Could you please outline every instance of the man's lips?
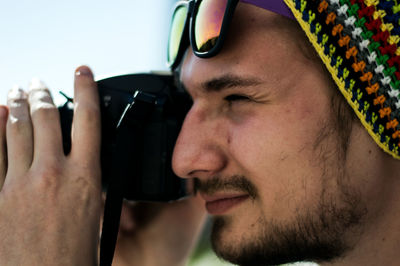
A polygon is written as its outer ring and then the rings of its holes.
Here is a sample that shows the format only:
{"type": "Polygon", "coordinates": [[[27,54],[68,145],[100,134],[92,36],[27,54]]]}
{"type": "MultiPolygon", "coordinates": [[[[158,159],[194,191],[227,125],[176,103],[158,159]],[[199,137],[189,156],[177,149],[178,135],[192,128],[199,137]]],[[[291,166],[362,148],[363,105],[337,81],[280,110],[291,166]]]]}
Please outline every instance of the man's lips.
{"type": "Polygon", "coordinates": [[[235,194],[229,195],[227,194],[205,195],[201,193],[202,198],[206,201],[206,208],[208,212],[212,215],[220,215],[226,212],[233,207],[238,205],[249,198],[249,194],[235,194]]]}

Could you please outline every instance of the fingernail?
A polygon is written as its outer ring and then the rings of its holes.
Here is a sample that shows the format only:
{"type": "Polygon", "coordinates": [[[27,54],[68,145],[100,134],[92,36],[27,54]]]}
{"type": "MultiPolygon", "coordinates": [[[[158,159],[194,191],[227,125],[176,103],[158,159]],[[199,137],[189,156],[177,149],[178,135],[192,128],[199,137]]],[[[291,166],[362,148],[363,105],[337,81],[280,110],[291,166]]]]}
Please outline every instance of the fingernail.
{"type": "Polygon", "coordinates": [[[11,100],[27,99],[27,95],[24,90],[17,85],[16,85],[9,91],[8,95],[8,99],[11,100]]]}
{"type": "Polygon", "coordinates": [[[37,78],[33,78],[30,83],[29,85],[29,89],[32,90],[36,90],[47,89],[47,87],[41,80],[37,78]]]}
{"type": "Polygon", "coordinates": [[[77,76],[85,76],[93,78],[93,74],[89,67],[85,66],[81,66],[76,69],[75,74],[77,76]]]}

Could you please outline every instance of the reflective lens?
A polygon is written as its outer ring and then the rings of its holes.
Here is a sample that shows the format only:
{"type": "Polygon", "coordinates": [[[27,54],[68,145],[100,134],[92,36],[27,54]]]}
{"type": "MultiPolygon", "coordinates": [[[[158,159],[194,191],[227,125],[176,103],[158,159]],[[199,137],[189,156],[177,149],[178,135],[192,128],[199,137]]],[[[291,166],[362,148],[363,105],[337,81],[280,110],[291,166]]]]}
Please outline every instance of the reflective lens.
{"type": "Polygon", "coordinates": [[[195,39],[196,47],[199,52],[203,52],[211,50],[215,45],[217,41],[220,34],[222,24],[228,0],[203,0],[200,5],[195,19],[195,39]]]}
{"type": "Polygon", "coordinates": [[[179,6],[175,11],[172,20],[169,38],[168,49],[168,61],[171,65],[173,63],[177,55],[179,48],[179,44],[180,44],[184,28],[187,14],[187,6],[179,6]]]}

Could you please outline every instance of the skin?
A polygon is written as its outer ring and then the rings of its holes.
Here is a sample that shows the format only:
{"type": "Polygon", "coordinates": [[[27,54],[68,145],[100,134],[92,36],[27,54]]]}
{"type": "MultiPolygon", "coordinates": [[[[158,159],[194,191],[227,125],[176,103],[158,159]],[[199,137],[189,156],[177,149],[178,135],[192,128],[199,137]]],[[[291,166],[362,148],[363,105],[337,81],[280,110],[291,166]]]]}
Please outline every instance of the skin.
{"type": "MultiPolygon", "coordinates": [[[[340,243],[346,248],[340,256],[321,263],[333,265],[398,265],[400,209],[398,198],[400,185],[398,177],[399,163],[382,152],[357,122],[353,122],[347,134],[339,131],[339,124],[333,102],[335,97],[328,78],[322,67],[300,51],[304,48],[296,44],[301,35],[276,15],[249,5],[239,3],[230,34],[223,50],[218,56],[206,60],[197,58],[189,51],[182,67],[181,79],[195,102],[186,118],[175,148],[173,166],[179,176],[199,179],[202,197],[218,194],[252,196],[214,219],[221,225],[214,230],[214,246],[219,254],[231,259],[260,237],[270,233],[274,241],[288,228],[296,228],[300,218],[311,217],[311,223],[317,221],[321,211],[340,233],[340,243]],[[350,226],[346,227],[341,215],[358,213],[358,219],[346,219],[350,226]],[[238,75],[244,81],[225,88],[228,80],[238,80],[238,75]],[[239,177],[247,181],[246,186],[233,186],[239,177]],[[278,225],[280,234],[273,234],[278,225]]],[[[71,155],[63,156],[58,114],[44,85],[35,83],[28,96],[22,91],[12,91],[9,96],[8,107],[0,106],[0,234],[0,260],[2,265],[95,265],[102,203],[100,189],[99,142],[99,112],[96,88],[90,70],[84,66],[77,69],[75,80],[75,115],[71,155]]],[[[167,207],[154,206],[152,218],[143,224],[143,213],[131,206],[124,213],[117,257],[119,265],[138,263],[142,265],[180,265],[188,255],[204,218],[204,212],[197,199],[167,207]],[[190,224],[182,223],[184,213],[186,219],[190,224]],[[175,245],[179,238],[179,248],[175,245]]]]}
{"type": "Polygon", "coordinates": [[[69,156],[63,155],[58,111],[53,103],[48,90],[40,82],[34,82],[28,95],[21,89],[13,89],[8,96],[8,109],[1,107],[1,139],[2,167],[0,181],[0,228],[2,239],[0,246],[1,265],[94,265],[96,260],[97,239],[101,209],[101,201],[99,151],[100,135],[95,133],[100,129],[98,100],[91,72],[88,68],[82,67],[76,71],[75,87],[76,103],[72,138],[73,146],[69,156]]]}
{"type": "MultiPolygon", "coordinates": [[[[100,223],[103,207],[100,172],[100,119],[98,94],[91,70],[86,66],[81,66],[75,72],[74,111],[71,153],[67,156],[63,154],[59,113],[46,86],[38,80],[32,82],[29,93],[17,88],[11,90],[8,96],[8,106],[0,106],[0,232],[2,239],[0,243],[0,265],[97,265],[100,223]]],[[[126,202],[124,207],[114,265],[184,265],[199,233],[206,215],[201,198],[192,198],[169,204],[135,204],[136,208],[126,202]]]]}
{"type": "Polygon", "coordinates": [[[228,36],[221,53],[210,59],[197,58],[189,49],[181,67],[180,80],[192,98],[194,103],[185,120],[174,151],[173,162],[174,171],[181,177],[198,179],[200,193],[205,199],[216,196],[248,196],[245,201],[214,217],[213,246],[217,253],[224,258],[242,265],[266,265],[299,260],[314,260],[325,265],[396,265],[400,264],[397,252],[400,246],[400,205],[398,199],[400,187],[398,173],[400,169],[400,163],[381,151],[357,120],[351,119],[346,123],[339,119],[351,116],[350,111],[336,102],[337,92],[320,62],[315,61],[306,46],[298,44],[306,41],[296,25],[277,15],[250,5],[239,3],[228,36]],[[286,240],[285,236],[300,238],[300,243],[313,242],[313,236],[322,239],[326,247],[338,246],[338,250],[327,257],[317,256],[309,250],[303,250],[298,257],[283,256],[277,259],[280,252],[272,249],[277,245],[281,247],[293,243],[293,239],[286,240]],[[250,263],[242,258],[254,251],[261,250],[267,254],[263,261],[250,263]],[[247,181],[237,184],[238,177],[247,181]]]}

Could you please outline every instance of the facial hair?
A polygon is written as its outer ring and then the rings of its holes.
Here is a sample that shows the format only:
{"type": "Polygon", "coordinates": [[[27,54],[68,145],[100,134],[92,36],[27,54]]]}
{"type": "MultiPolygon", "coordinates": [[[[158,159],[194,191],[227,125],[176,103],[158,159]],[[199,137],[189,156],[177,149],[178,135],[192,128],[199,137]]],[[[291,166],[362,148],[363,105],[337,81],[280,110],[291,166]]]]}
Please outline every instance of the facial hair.
{"type": "MultiPolygon", "coordinates": [[[[350,178],[343,168],[346,162],[349,138],[353,119],[347,106],[342,100],[334,96],[332,100],[332,111],[331,120],[325,124],[317,135],[313,146],[315,153],[319,155],[318,161],[323,173],[321,177],[323,189],[317,207],[299,210],[291,221],[283,223],[273,219],[260,218],[257,223],[260,229],[257,236],[250,239],[244,239],[239,242],[234,242],[227,243],[223,242],[223,235],[232,222],[231,217],[219,216],[215,217],[212,232],[212,245],[217,256],[234,264],[243,266],[274,265],[302,261],[327,262],[339,259],[352,249],[353,244],[345,238],[350,233],[360,233],[367,210],[357,189],[348,186],[346,180],[350,178]],[[337,140],[337,150],[333,152],[324,150],[326,141],[332,141],[332,139],[337,140]],[[328,185],[324,180],[336,180],[338,189],[333,193],[329,192],[328,185]],[[339,169],[332,173],[333,168],[339,169]]],[[[255,200],[259,196],[256,187],[247,177],[238,175],[222,180],[218,178],[210,179],[203,183],[197,180],[197,187],[202,191],[212,192],[226,188],[246,192],[255,200]]]]}
{"type": "Polygon", "coordinates": [[[366,212],[360,203],[358,195],[349,193],[342,191],[343,201],[347,201],[345,206],[337,207],[337,199],[330,199],[322,196],[319,206],[314,211],[309,210],[303,213],[299,213],[293,218],[291,223],[280,223],[273,219],[268,220],[264,219],[259,219],[257,227],[261,229],[256,237],[252,237],[250,241],[244,239],[239,242],[233,243],[226,243],[222,242],[222,234],[226,233],[226,228],[229,228],[232,221],[230,217],[215,217],[212,230],[212,245],[214,250],[219,257],[236,265],[248,266],[267,265],[276,265],[301,261],[308,261],[321,262],[334,261],[342,256],[352,248],[344,238],[348,231],[356,231],[360,225],[366,212]]]}

